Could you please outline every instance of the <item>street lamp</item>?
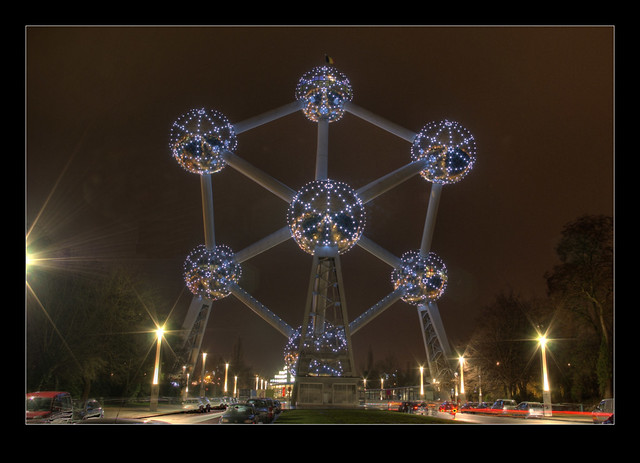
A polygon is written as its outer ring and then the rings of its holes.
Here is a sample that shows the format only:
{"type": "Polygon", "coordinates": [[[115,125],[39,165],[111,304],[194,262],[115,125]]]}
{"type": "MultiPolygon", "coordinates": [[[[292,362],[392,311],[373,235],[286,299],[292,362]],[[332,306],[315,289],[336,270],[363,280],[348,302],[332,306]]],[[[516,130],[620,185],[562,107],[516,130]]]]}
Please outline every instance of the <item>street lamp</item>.
{"type": "Polygon", "coordinates": [[[205,395],[205,366],[207,354],[203,352],[202,355],[202,369],[201,378],[200,393],[200,397],[204,397],[205,395]]]}
{"type": "Polygon", "coordinates": [[[420,398],[423,399],[424,397],[424,382],[423,377],[424,367],[422,366],[419,367],[420,371],[420,398]]]}
{"type": "Polygon", "coordinates": [[[227,393],[227,383],[228,371],[229,363],[226,363],[225,366],[225,371],[224,388],[224,395],[228,394],[227,393]]]}
{"type": "Polygon", "coordinates": [[[546,348],[547,338],[544,336],[540,336],[538,340],[540,344],[542,359],[542,368],[543,390],[543,398],[544,416],[551,416],[552,414],[551,396],[547,370],[546,357],[546,348]]]}
{"type": "Polygon", "coordinates": [[[460,368],[460,397],[462,401],[466,400],[465,394],[464,383],[463,373],[464,369],[464,359],[461,355],[459,358],[460,368]]]}
{"type": "Polygon", "coordinates": [[[163,327],[160,327],[155,331],[157,340],[156,355],[153,378],[152,379],[152,384],[150,402],[150,411],[156,411],[158,406],[159,384],[159,373],[160,361],[161,343],[164,331],[163,327]]]}

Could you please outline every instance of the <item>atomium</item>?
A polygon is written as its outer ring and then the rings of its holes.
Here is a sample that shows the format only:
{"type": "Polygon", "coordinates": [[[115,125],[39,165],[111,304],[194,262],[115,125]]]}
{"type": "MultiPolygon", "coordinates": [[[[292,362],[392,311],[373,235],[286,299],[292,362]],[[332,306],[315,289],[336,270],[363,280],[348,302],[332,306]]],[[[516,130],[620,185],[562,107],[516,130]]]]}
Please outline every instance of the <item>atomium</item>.
{"type": "Polygon", "coordinates": [[[297,193],[291,202],[288,211],[288,223],[293,237],[301,249],[310,254],[314,255],[321,251],[333,250],[339,254],[344,253],[356,244],[362,235],[365,223],[365,211],[363,203],[355,191],[344,183],[328,179],[311,181],[297,193]]]}
{"type": "Polygon", "coordinates": [[[187,257],[184,263],[184,279],[188,288],[194,295],[213,300],[222,299],[230,294],[229,285],[239,281],[241,274],[241,266],[235,262],[233,251],[227,245],[219,245],[210,251],[203,245],[198,245],[187,257]]]}
{"type": "Polygon", "coordinates": [[[402,300],[407,303],[415,305],[433,302],[440,298],[444,292],[447,282],[447,270],[445,264],[435,253],[431,252],[426,256],[422,256],[419,250],[405,252],[401,258],[402,262],[400,266],[392,271],[391,277],[395,290],[401,287],[405,290],[402,300]]]}
{"type": "Polygon", "coordinates": [[[466,128],[454,121],[443,120],[439,122],[432,122],[426,125],[417,135],[411,148],[411,156],[413,160],[428,159],[428,166],[421,172],[421,176],[427,180],[436,183],[449,184],[458,182],[470,172],[476,160],[476,144],[473,136],[466,128]]]}
{"type": "Polygon", "coordinates": [[[295,93],[296,100],[300,101],[304,103],[303,111],[306,117],[312,121],[317,122],[321,119],[327,119],[330,123],[338,120],[344,115],[344,104],[352,100],[353,96],[352,88],[348,79],[343,73],[332,67],[324,66],[320,67],[316,67],[302,76],[298,83],[295,93]]]}
{"type": "Polygon", "coordinates": [[[177,119],[171,127],[170,138],[170,149],[177,162],[187,171],[198,174],[210,174],[222,170],[226,164],[222,156],[225,151],[232,151],[236,149],[237,141],[234,129],[225,116],[217,111],[205,109],[193,109],[177,119]]]}
{"type": "Polygon", "coordinates": [[[347,351],[347,342],[345,332],[343,326],[334,326],[326,320],[320,334],[316,334],[312,323],[308,325],[304,345],[300,346],[302,327],[300,326],[295,330],[285,346],[284,353],[285,362],[290,370],[291,374],[295,376],[297,372],[299,351],[304,351],[313,357],[309,364],[308,369],[309,373],[317,375],[341,375],[342,371],[342,363],[334,357],[347,351]]]}

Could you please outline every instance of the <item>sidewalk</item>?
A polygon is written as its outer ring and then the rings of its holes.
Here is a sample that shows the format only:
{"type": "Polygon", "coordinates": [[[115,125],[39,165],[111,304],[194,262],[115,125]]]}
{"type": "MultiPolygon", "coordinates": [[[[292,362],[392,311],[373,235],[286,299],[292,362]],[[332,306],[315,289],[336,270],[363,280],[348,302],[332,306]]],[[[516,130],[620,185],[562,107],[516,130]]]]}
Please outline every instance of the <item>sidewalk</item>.
{"type": "Polygon", "coordinates": [[[151,411],[149,405],[135,405],[127,404],[122,406],[110,405],[104,405],[104,418],[126,418],[141,419],[158,417],[170,414],[181,413],[181,408],[169,405],[158,405],[157,410],[151,411]]]}

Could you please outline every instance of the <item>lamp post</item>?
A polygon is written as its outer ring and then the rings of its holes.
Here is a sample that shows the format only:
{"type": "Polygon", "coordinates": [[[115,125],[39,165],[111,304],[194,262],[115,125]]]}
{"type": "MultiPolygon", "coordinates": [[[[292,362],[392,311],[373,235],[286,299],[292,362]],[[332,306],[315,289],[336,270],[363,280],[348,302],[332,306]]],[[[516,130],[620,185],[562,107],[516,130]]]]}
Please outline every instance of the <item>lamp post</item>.
{"type": "Polygon", "coordinates": [[[460,400],[464,402],[466,400],[464,384],[464,379],[463,375],[464,367],[464,359],[461,355],[459,358],[460,368],[460,400]]]}
{"type": "Polygon", "coordinates": [[[551,395],[549,382],[548,377],[546,359],[546,346],[547,340],[545,336],[540,336],[538,340],[540,344],[542,359],[542,369],[543,391],[543,404],[544,416],[551,416],[552,414],[551,395]]]}
{"type": "Polygon", "coordinates": [[[424,399],[424,382],[423,377],[424,367],[422,366],[419,367],[420,371],[420,398],[423,399],[424,399]]]}
{"type": "Polygon", "coordinates": [[[200,397],[204,397],[205,395],[205,366],[207,354],[203,352],[202,355],[202,369],[201,378],[200,393],[200,397]]]}
{"type": "Polygon", "coordinates": [[[238,376],[236,375],[234,376],[234,380],[233,397],[236,398],[237,396],[237,384],[238,376]]]}
{"type": "Polygon", "coordinates": [[[227,385],[228,371],[229,363],[226,363],[225,366],[225,370],[224,389],[224,395],[227,395],[227,389],[228,391],[227,385]]]}
{"type": "Polygon", "coordinates": [[[161,326],[155,331],[157,340],[156,351],[156,356],[155,361],[154,372],[152,380],[151,394],[150,401],[150,411],[156,411],[158,406],[159,386],[159,376],[160,360],[161,344],[164,330],[161,326]]]}

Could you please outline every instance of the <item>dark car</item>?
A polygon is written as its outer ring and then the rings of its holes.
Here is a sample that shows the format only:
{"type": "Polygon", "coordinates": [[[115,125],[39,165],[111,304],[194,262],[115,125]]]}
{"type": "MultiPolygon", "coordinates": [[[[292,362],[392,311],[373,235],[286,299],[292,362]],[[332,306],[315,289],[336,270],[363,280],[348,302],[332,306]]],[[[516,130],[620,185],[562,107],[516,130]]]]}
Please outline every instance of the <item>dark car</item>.
{"type": "Polygon", "coordinates": [[[258,398],[247,399],[246,404],[253,405],[257,412],[258,416],[258,420],[264,423],[268,423],[272,421],[274,416],[272,407],[270,403],[266,399],[258,398]]]}
{"type": "Polygon", "coordinates": [[[475,413],[479,404],[476,402],[465,402],[460,408],[460,413],[475,413]]]}
{"type": "Polygon", "coordinates": [[[71,423],[73,419],[73,404],[71,396],[68,392],[58,391],[44,391],[40,392],[26,393],[26,423],[71,423]]]}
{"type": "Polygon", "coordinates": [[[274,413],[277,414],[281,412],[282,410],[282,403],[279,401],[274,399],[273,401],[274,407],[274,413]]]}
{"type": "Polygon", "coordinates": [[[414,413],[418,410],[419,406],[419,403],[415,402],[405,401],[400,404],[398,408],[398,411],[406,413],[414,413]]]}
{"type": "Polygon", "coordinates": [[[252,404],[235,404],[229,406],[221,417],[219,422],[222,424],[238,423],[243,424],[254,424],[258,422],[258,414],[255,408],[252,404]]]}
{"type": "Polygon", "coordinates": [[[74,407],[74,419],[83,420],[99,418],[104,418],[104,410],[100,403],[95,399],[88,399],[83,402],[78,402],[74,407]]]}

